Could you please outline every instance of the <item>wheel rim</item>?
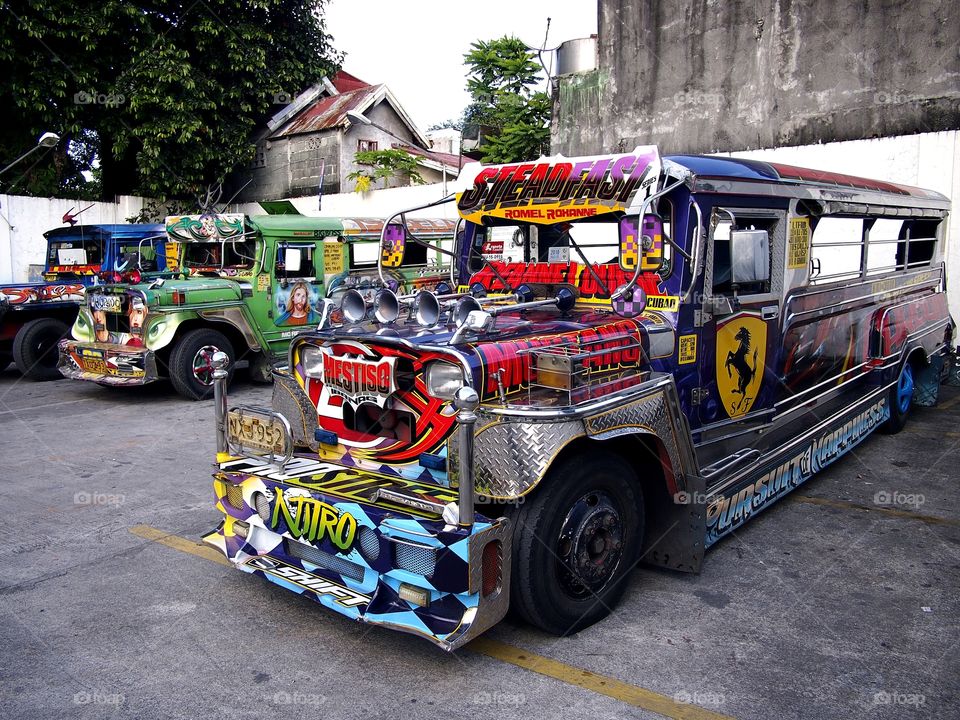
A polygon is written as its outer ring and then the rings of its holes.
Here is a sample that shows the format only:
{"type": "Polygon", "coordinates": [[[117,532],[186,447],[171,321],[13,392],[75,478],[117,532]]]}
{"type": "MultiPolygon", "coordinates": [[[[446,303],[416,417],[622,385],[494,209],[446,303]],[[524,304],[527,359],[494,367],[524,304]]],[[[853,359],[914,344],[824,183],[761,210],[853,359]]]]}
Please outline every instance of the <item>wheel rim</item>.
{"type": "Polygon", "coordinates": [[[221,351],[217,346],[207,345],[200,348],[194,356],[192,364],[192,375],[198,382],[205,386],[211,386],[213,383],[213,367],[212,360],[214,353],[221,351]]]}
{"type": "Polygon", "coordinates": [[[615,575],[623,555],[624,530],[622,517],[611,497],[603,492],[592,492],[580,498],[569,510],[561,527],[557,545],[557,570],[561,588],[572,598],[581,598],[595,594],[604,588],[615,575]]]}
{"type": "Polygon", "coordinates": [[[901,414],[906,413],[909,408],[912,398],[914,390],[914,381],[912,368],[909,364],[905,364],[898,382],[897,391],[897,401],[899,410],[901,414]]]}

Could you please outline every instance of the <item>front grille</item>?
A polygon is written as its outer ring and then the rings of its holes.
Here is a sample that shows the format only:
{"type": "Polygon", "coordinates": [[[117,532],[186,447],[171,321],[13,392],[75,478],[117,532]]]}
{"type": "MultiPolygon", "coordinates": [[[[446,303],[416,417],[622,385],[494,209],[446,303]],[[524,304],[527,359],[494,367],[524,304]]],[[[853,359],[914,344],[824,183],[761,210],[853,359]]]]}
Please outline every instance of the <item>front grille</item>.
{"type": "Polygon", "coordinates": [[[437,557],[435,548],[396,542],[394,546],[395,560],[396,567],[422,576],[429,577],[433,574],[436,566],[437,557]]]}
{"type": "Polygon", "coordinates": [[[362,581],[364,573],[363,567],[353,562],[302,543],[285,540],[286,552],[290,555],[357,581],[362,581]]]}

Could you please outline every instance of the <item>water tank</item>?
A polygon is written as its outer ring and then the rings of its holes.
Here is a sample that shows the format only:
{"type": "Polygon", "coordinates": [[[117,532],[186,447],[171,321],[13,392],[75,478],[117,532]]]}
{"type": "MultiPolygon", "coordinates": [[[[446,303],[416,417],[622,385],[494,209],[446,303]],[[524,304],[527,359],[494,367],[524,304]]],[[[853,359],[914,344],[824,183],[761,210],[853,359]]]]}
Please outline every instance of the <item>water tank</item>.
{"type": "Polygon", "coordinates": [[[561,44],[557,50],[557,64],[556,75],[562,75],[590,71],[596,69],[598,63],[597,54],[597,35],[592,35],[588,37],[569,40],[561,44]]]}

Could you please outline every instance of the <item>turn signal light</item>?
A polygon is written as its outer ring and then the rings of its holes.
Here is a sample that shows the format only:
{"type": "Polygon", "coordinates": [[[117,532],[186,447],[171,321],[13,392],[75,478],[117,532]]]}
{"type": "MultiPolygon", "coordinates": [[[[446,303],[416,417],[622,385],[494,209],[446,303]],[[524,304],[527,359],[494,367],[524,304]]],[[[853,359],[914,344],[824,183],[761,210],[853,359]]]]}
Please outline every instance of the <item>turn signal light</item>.
{"type": "Polygon", "coordinates": [[[405,583],[400,583],[398,591],[398,596],[402,599],[422,607],[429,606],[430,602],[430,594],[429,590],[405,583]]]}
{"type": "Polygon", "coordinates": [[[174,305],[182,305],[186,304],[185,290],[184,291],[178,289],[173,291],[171,295],[171,300],[174,305]]]}

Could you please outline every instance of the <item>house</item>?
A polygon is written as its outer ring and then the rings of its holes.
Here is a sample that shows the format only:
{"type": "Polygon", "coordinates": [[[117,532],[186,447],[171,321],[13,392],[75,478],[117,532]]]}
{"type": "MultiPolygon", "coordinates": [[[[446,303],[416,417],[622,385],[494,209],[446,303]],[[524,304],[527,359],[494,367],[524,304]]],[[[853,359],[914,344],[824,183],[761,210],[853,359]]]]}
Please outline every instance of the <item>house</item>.
{"type": "MultiPolygon", "coordinates": [[[[355,155],[358,151],[400,148],[417,157],[420,174],[427,183],[438,183],[456,177],[463,162],[458,155],[431,151],[430,144],[385,84],[372,85],[343,71],[303,92],[267,121],[255,136],[256,157],[240,184],[252,178],[238,196],[240,202],[277,199],[315,195],[319,193],[322,172],[324,194],[354,191],[355,182],[348,179],[349,174],[367,167],[356,164],[355,155]]],[[[408,185],[409,179],[402,177],[390,177],[371,184],[371,189],[408,185]]]]}

